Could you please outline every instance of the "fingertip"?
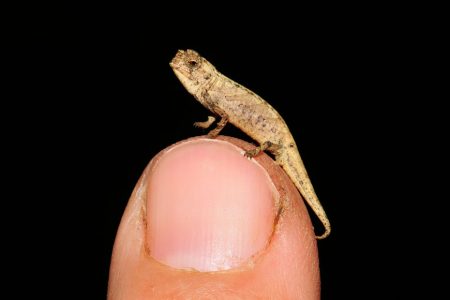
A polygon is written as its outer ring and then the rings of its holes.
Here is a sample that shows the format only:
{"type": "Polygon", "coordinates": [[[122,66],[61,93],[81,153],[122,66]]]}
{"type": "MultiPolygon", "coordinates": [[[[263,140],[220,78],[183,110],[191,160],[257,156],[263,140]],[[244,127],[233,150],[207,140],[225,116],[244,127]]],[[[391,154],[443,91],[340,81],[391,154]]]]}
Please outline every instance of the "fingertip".
{"type": "Polygon", "coordinates": [[[254,162],[243,157],[243,151],[253,147],[246,142],[224,136],[214,140],[200,137],[181,142],[164,150],[153,159],[138,183],[125,211],[116,239],[111,265],[108,299],[129,299],[145,297],[164,298],[177,296],[192,297],[207,295],[214,297],[225,297],[230,294],[236,297],[251,298],[256,296],[264,298],[316,299],[320,298],[320,281],[317,248],[311,223],[305,206],[297,191],[284,172],[265,154],[258,156],[254,162]],[[192,148],[193,144],[201,147],[200,151],[192,148]],[[173,152],[176,146],[181,153],[173,152]],[[221,154],[224,149],[230,153],[221,154]],[[156,167],[161,168],[154,173],[156,167]]]}

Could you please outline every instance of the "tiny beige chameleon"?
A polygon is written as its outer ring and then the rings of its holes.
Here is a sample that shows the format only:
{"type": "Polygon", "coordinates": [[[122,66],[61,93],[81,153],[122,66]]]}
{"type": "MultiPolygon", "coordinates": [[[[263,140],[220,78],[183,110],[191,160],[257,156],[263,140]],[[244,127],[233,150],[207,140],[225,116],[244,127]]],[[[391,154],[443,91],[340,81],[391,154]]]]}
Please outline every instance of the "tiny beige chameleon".
{"type": "MultiPolygon", "coordinates": [[[[315,237],[321,240],[330,234],[331,226],[324,210],[315,192],[299,153],[295,142],[285,122],[276,110],[264,100],[253,92],[219,73],[213,65],[193,50],[179,50],[170,63],[170,65],[178,78],[187,90],[202,104],[212,112],[221,117],[216,127],[209,132],[208,136],[212,138],[216,137],[228,122],[232,123],[259,143],[261,145],[253,150],[246,152],[245,156],[252,157],[262,151],[267,150],[274,154],[277,163],[284,169],[304,198],[323,224],[325,231],[322,235],[315,237]]],[[[216,119],[210,116],[207,121],[193,123],[197,127],[208,128],[216,119]]]]}

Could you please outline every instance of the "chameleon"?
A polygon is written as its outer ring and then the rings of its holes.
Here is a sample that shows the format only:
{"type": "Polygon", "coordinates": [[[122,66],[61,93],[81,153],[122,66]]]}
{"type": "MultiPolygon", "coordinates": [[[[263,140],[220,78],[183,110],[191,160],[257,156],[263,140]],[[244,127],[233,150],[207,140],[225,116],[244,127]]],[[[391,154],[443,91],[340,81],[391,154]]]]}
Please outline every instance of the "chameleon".
{"type": "MultiPolygon", "coordinates": [[[[218,72],[212,64],[193,50],[179,50],[171,61],[170,65],[178,79],[190,94],[205,107],[220,118],[215,128],[208,132],[208,137],[215,138],[229,121],[260,144],[256,148],[245,152],[245,156],[252,158],[265,149],[274,155],[276,163],[282,167],[313,211],[322,223],[325,230],[323,234],[315,238],[324,239],[331,233],[331,227],[328,218],[315,192],[304,165],[293,137],[286,123],[278,112],[267,102],[255,93],[218,72]]],[[[194,123],[195,127],[209,128],[216,120],[214,116],[209,116],[207,121],[194,123]]]]}

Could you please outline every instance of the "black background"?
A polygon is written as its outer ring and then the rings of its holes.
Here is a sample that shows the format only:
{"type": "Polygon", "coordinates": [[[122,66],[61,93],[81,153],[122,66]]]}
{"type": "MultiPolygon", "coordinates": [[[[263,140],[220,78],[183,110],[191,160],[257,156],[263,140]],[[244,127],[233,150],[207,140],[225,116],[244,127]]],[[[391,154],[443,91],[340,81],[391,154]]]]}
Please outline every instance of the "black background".
{"type": "MultiPolygon", "coordinates": [[[[140,15],[103,11],[80,15],[59,13],[11,21],[9,35],[4,40],[9,51],[5,56],[8,94],[2,111],[4,136],[8,139],[4,164],[13,167],[5,184],[13,189],[14,222],[7,234],[14,242],[8,250],[22,258],[10,272],[12,279],[27,283],[25,290],[39,295],[103,299],[106,293],[110,258],[116,230],[130,194],[143,169],[154,155],[174,142],[204,133],[192,127],[192,122],[205,119],[209,113],[187,93],[173,74],[168,64],[178,49],[194,48],[208,59],[224,74],[256,92],[274,106],[286,120],[297,142],[313,183],[333,226],[332,235],[319,243],[323,299],[361,299],[405,292],[408,288],[409,260],[405,246],[413,241],[403,219],[409,207],[420,205],[403,194],[401,175],[409,161],[406,153],[397,146],[407,140],[414,129],[405,124],[415,106],[404,95],[405,90],[421,91],[409,81],[418,63],[412,64],[411,35],[416,29],[388,14],[381,17],[363,10],[358,14],[337,14],[331,8],[284,17],[275,12],[269,17],[247,12],[220,20],[213,16],[203,20],[195,9],[165,15],[162,21],[155,19],[161,11],[151,9],[140,15]]],[[[251,140],[231,126],[227,126],[222,133],[251,140]]]]}

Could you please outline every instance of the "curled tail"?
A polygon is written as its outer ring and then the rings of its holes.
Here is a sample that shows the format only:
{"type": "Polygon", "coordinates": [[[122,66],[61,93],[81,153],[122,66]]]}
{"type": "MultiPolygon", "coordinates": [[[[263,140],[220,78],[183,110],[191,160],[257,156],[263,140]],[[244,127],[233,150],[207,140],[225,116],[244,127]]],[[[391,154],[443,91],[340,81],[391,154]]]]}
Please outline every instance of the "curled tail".
{"type": "MultiPolygon", "coordinates": [[[[331,232],[331,225],[327,216],[323,208],[318,200],[317,201],[312,203],[319,203],[319,207],[313,207],[310,200],[309,202],[306,197],[307,196],[303,196],[306,198],[305,200],[315,213],[316,215],[322,223],[325,230],[323,234],[318,236],[316,234],[316,239],[323,239],[329,236],[331,232]]],[[[317,200],[317,195],[316,198],[317,200]]]]}
{"type": "Polygon", "coordinates": [[[300,156],[297,151],[291,151],[287,156],[278,158],[283,168],[291,179],[301,194],[304,199],[319,219],[323,225],[325,231],[322,235],[316,236],[316,239],[323,239],[330,235],[331,230],[331,226],[328,218],[315,192],[311,182],[302,161],[300,156]],[[295,160],[292,158],[296,158],[295,160]]]}

